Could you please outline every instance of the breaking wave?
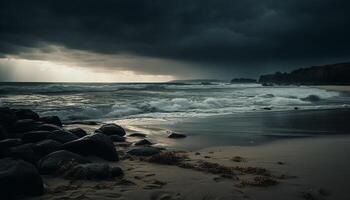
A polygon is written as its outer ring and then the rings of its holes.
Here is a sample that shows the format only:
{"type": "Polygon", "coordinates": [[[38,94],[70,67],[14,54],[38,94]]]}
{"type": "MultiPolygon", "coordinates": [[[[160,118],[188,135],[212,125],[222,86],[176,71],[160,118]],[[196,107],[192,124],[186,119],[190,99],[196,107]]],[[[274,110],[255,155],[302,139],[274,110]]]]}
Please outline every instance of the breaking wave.
{"type": "Polygon", "coordinates": [[[296,106],[299,109],[322,109],[346,107],[350,104],[350,97],[340,96],[339,92],[334,92],[313,88],[288,86],[290,87],[263,87],[257,84],[232,84],[215,82],[210,84],[206,83],[171,83],[149,84],[21,84],[14,84],[0,85],[0,105],[25,108],[30,108],[35,110],[43,115],[57,115],[65,120],[77,120],[111,118],[125,118],[150,117],[154,118],[165,117],[185,117],[204,116],[228,114],[242,112],[262,111],[267,112],[266,106],[271,110],[293,110],[296,106]]]}

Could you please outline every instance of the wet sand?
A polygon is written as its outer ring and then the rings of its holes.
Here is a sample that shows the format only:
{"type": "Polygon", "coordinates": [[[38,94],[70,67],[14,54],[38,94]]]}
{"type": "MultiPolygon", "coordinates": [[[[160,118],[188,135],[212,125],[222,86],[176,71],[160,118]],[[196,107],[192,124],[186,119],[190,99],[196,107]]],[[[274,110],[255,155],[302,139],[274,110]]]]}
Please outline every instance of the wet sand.
{"type": "MultiPolygon", "coordinates": [[[[233,199],[253,199],[260,200],[281,199],[285,200],[312,199],[326,200],[330,199],[341,200],[346,200],[350,199],[348,188],[350,184],[350,162],[347,158],[350,151],[350,143],[349,126],[347,122],[350,111],[346,109],[337,110],[278,112],[260,112],[241,115],[230,115],[207,118],[178,121],[169,121],[165,120],[157,121],[148,120],[136,121],[129,120],[119,121],[127,130],[128,134],[137,131],[145,133],[152,142],[157,142],[156,146],[167,147],[165,152],[183,150],[180,154],[186,157],[179,163],[164,164],[149,162],[149,160],[125,156],[118,162],[107,162],[113,166],[120,166],[124,171],[124,177],[101,181],[87,180],[68,180],[51,176],[44,177],[44,181],[47,187],[46,195],[34,199],[50,199],[54,200],[73,199],[106,199],[145,200],[186,199],[190,200],[233,199]],[[188,134],[186,139],[170,139],[165,136],[169,130],[188,134]],[[262,178],[266,178],[267,182],[256,182],[262,178]]],[[[120,155],[125,155],[126,148],[117,143],[117,148],[120,155]]],[[[81,125],[79,126],[91,132],[99,126],[81,125]]],[[[133,142],[136,138],[128,138],[128,142],[133,142]]]]}
{"type": "Polygon", "coordinates": [[[350,136],[334,136],[330,137],[306,138],[278,141],[256,146],[237,146],[215,147],[184,153],[189,157],[183,162],[190,163],[206,162],[216,163],[222,166],[236,168],[258,167],[269,171],[271,177],[278,182],[277,185],[261,186],[246,185],[241,183],[248,183],[259,175],[248,173],[235,173],[234,177],[222,176],[228,174],[217,174],[189,168],[184,168],[174,165],[165,165],[134,159],[126,159],[119,162],[110,164],[122,167],[125,172],[124,178],[100,181],[88,181],[84,180],[70,181],[59,178],[44,177],[48,192],[43,196],[33,199],[129,199],[141,200],[150,199],[186,199],[190,200],[203,199],[256,199],[260,200],[279,199],[287,200],[308,199],[327,199],[346,200],[350,198],[348,187],[350,183],[350,162],[347,158],[350,151],[350,136]],[[233,159],[240,155],[240,159],[233,159]]]}

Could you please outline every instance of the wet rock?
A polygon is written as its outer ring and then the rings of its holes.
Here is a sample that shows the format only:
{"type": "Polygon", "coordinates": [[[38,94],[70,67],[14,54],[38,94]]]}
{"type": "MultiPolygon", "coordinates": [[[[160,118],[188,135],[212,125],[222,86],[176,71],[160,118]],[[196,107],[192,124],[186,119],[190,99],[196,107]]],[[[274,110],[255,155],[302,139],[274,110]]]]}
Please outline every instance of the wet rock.
{"type": "Polygon", "coordinates": [[[83,164],[75,165],[70,168],[64,173],[64,177],[67,178],[76,180],[77,179],[107,179],[122,175],[123,174],[122,170],[118,167],[115,167],[111,168],[108,164],[98,163],[90,163],[86,164],[83,164]]]}
{"type": "Polygon", "coordinates": [[[58,131],[63,130],[62,128],[56,125],[52,124],[42,124],[37,126],[36,125],[35,130],[46,131],[58,131]]]}
{"type": "Polygon", "coordinates": [[[301,99],[305,101],[316,102],[321,100],[321,98],[319,96],[315,95],[310,95],[304,98],[301,99]]]}
{"type": "Polygon", "coordinates": [[[42,155],[44,155],[43,156],[53,152],[57,151],[62,147],[62,143],[59,142],[51,139],[47,139],[36,143],[36,151],[42,155]]]}
{"type": "Polygon", "coordinates": [[[38,165],[39,171],[44,174],[50,174],[56,172],[59,168],[60,170],[61,166],[66,164],[69,162],[79,163],[82,164],[91,162],[87,159],[75,153],[73,153],[69,151],[63,150],[59,150],[61,151],[56,151],[47,155],[41,159],[39,160],[38,165]]]}
{"type": "Polygon", "coordinates": [[[1,125],[0,126],[0,140],[2,140],[8,138],[8,134],[5,128],[1,125]]]}
{"type": "Polygon", "coordinates": [[[126,138],[118,135],[111,135],[110,138],[113,142],[125,142],[126,140],[126,138]]]}
{"type": "Polygon", "coordinates": [[[11,158],[0,159],[0,193],[1,199],[13,199],[17,196],[34,196],[43,194],[44,188],[42,179],[34,165],[24,161],[11,158]]]}
{"type": "Polygon", "coordinates": [[[149,141],[145,139],[143,139],[138,141],[133,145],[139,146],[142,145],[151,145],[153,144],[149,141]]]}
{"type": "Polygon", "coordinates": [[[0,143],[0,157],[6,157],[10,155],[10,149],[13,147],[21,145],[22,143],[20,139],[4,139],[6,140],[1,140],[0,143]]]}
{"type": "Polygon", "coordinates": [[[138,148],[132,149],[127,152],[128,154],[136,156],[153,156],[151,155],[159,154],[161,152],[160,149],[152,147],[142,147],[138,148]]]}
{"type": "Polygon", "coordinates": [[[35,129],[43,123],[39,122],[38,122],[32,119],[23,119],[21,120],[17,120],[14,124],[11,130],[12,133],[8,136],[13,138],[15,137],[20,138],[26,132],[32,131],[33,130],[37,130],[35,129]]]}
{"type": "Polygon", "coordinates": [[[17,118],[15,112],[11,109],[7,107],[0,107],[0,124],[4,126],[5,128],[9,125],[12,125],[16,120],[17,122],[17,118]]]}
{"type": "Polygon", "coordinates": [[[87,134],[87,133],[84,129],[77,127],[78,128],[74,128],[67,130],[80,138],[86,136],[87,134]]]}
{"type": "Polygon", "coordinates": [[[39,115],[33,111],[29,109],[14,109],[15,114],[18,120],[19,119],[30,119],[37,120],[39,119],[39,115]]]}
{"type": "Polygon", "coordinates": [[[16,146],[23,144],[22,143],[21,139],[15,138],[11,138],[13,139],[5,139],[0,141],[0,148],[10,148],[16,146]]]}
{"type": "Polygon", "coordinates": [[[29,144],[18,145],[20,146],[12,147],[10,150],[10,156],[12,157],[21,159],[31,163],[36,163],[40,158],[40,157],[35,151],[35,145],[31,143],[27,143],[29,144]]]}
{"type": "Polygon", "coordinates": [[[127,135],[130,137],[139,137],[144,138],[148,135],[141,133],[134,133],[127,135]]]}
{"type": "Polygon", "coordinates": [[[115,135],[124,136],[126,134],[124,129],[120,126],[115,124],[106,124],[100,127],[100,128],[95,131],[98,132],[102,133],[106,135],[115,135]]]}
{"type": "Polygon", "coordinates": [[[24,133],[22,137],[21,138],[24,144],[25,143],[35,143],[46,139],[49,134],[51,134],[51,132],[47,131],[29,131],[31,132],[24,133]]]}
{"type": "Polygon", "coordinates": [[[168,137],[169,138],[176,138],[174,139],[179,138],[185,138],[186,136],[186,135],[178,133],[175,133],[173,132],[169,134],[168,137]]]}
{"type": "Polygon", "coordinates": [[[57,126],[62,127],[62,123],[59,117],[57,116],[47,116],[45,117],[41,117],[40,116],[39,121],[49,124],[53,124],[57,126]]]}
{"type": "Polygon", "coordinates": [[[91,156],[95,156],[111,161],[118,161],[119,157],[117,152],[112,141],[111,140],[108,136],[101,133],[96,133],[94,134],[85,136],[85,137],[64,144],[62,148],[66,150],[86,156],[90,155],[91,156]]]}
{"type": "Polygon", "coordinates": [[[79,139],[79,137],[68,131],[64,130],[58,130],[51,132],[47,137],[47,139],[50,139],[55,140],[62,143],[65,143],[79,139]]]}

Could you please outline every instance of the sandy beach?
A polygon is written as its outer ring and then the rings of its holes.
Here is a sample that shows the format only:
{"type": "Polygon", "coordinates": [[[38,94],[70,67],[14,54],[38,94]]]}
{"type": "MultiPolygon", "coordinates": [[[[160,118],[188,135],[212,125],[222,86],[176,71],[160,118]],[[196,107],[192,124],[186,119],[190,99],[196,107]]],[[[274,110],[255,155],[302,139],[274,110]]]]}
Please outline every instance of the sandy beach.
{"type": "Polygon", "coordinates": [[[215,173],[203,171],[196,169],[188,169],[178,166],[153,163],[136,159],[126,159],[119,163],[109,163],[122,167],[125,171],[125,176],[121,179],[101,181],[70,181],[59,178],[45,177],[44,180],[47,186],[48,193],[36,199],[141,199],[245,199],[330,199],[345,200],[350,198],[350,194],[347,187],[350,183],[346,177],[350,176],[349,168],[350,163],[346,158],[350,149],[350,136],[333,136],[331,137],[307,138],[279,141],[251,147],[233,146],[208,148],[197,151],[183,153],[189,157],[183,162],[194,163],[203,162],[216,163],[222,166],[235,168],[240,167],[244,168],[257,167],[268,171],[268,176],[277,181],[275,185],[250,185],[254,178],[261,176],[253,173],[235,171],[235,174],[231,177],[224,173],[215,173]],[[340,156],[345,160],[339,160],[340,156]]]}

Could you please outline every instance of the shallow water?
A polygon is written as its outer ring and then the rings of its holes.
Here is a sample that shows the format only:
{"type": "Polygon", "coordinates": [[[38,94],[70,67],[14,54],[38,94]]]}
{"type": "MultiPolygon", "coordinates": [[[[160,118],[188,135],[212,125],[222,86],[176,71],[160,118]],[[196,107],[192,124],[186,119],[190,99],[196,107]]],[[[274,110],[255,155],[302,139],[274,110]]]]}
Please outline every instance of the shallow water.
{"type": "Polygon", "coordinates": [[[192,118],[217,115],[252,112],[269,108],[273,110],[293,110],[297,106],[300,110],[339,108],[350,107],[350,97],[341,93],[314,88],[293,86],[275,87],[263,87],[257,84],[232,84],[221,82],[202,83],[198,82],[176,82],[177,83],[128,84],[86,83],[82,84],[64,83],[0,83],[0,106],[8,106],[18,108],[29,108],[38,112],[42,115],[57,115],[65,121],[93,119],[103,121],[112,119],[149,118],[155,119],[172,118],[192,118]]]}
{"type": "Polygon", "coordinates": [[[350,125],[348,121],[350,118],[350,109],[331,109],[327,110],[304,110],[282,111],[239,113],[235,114],[197,118],[157,120],[151,119],[136,119],[116,120],[116,122],[138,132],[148,133],[148,137],[159,145],[164,147],[185,150],[196,150],[209,147],[222,146],[251,146],[258,145],[278,140],[299,138],[306,137],[333,136],[343,134],[350,134],[350,125]],[[185,134],[189,137],[183,139],[167,139],[168,131],[172,131],[185,134]]]}

